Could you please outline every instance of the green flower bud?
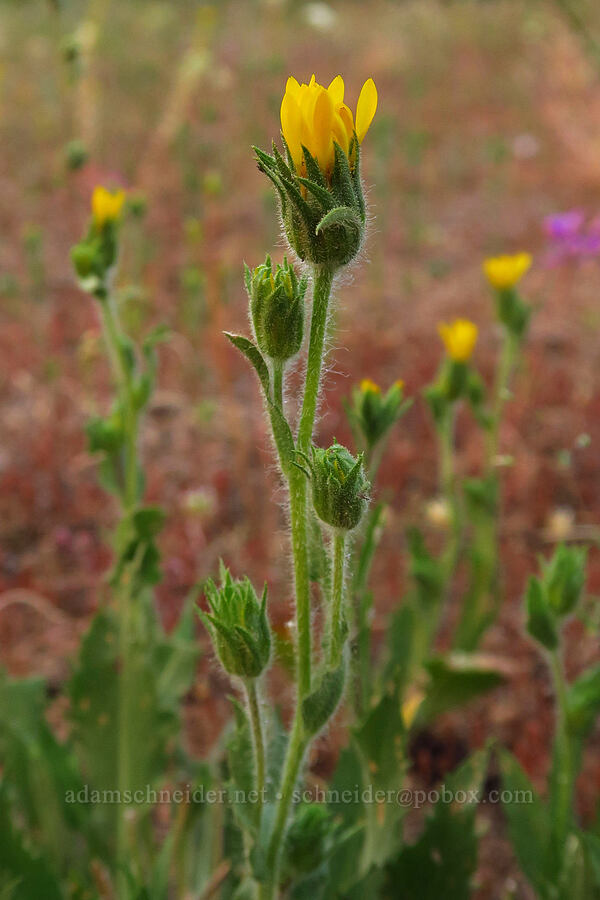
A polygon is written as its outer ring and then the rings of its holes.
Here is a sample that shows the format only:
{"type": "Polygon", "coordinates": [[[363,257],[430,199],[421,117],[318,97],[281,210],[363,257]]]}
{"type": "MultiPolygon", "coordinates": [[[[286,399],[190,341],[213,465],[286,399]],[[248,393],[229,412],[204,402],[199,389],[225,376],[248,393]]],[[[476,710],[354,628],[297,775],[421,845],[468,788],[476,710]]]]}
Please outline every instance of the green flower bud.
{"type": "Polygon", "coordinates": [[[369,484],[366,478],[363,466],[363,453],[355,459],[345,447],[336,442],[327,449],[312,447],[312,457],[309,461],[312,483],[312,494],[315,511],[322,521],[334,528],[348,531],[356,528],[367,508],[369,484]]]}
{"type": "Polygon", "coordinates": [[[587,552],[585,548],[569,547],[560,544],[551,560],[543,566],[543,580],[549,605],[558,616],[565,616],[573,612],[580,598],[586,578],[585,568],[587,552]]]}
{"type": "Polygon", "coordinates": [[[81,243],[71,247],[71,260],[77,276],[81,279],[85,279],[94,272],[97,254],[93,246],[87,243],[81,243]]]}
{"type": "Polygon", "coordinates": [[[249,579],[234,581],[228,569],[221,562],[220,569],[221,584],[218,588],[212,580],[208,581],[206,591],[211,613],[198,612],[211,636],[215,650],[223,667],[229,674],[245,678],[254,678],[259,676],[269,663],[271,640],[269,627],[266,615],[266,585],[261,600],[259,600],[249,579]]]}
{"type": "Polygon", "coordinates": [[[444,370],[442,373],[442,386],[448,401],[453,402],[459,399],[467,393],[469,382],[469,368],[468,363],[451,359],[446,359],[444,366],[444,370]]]}
{"type": "Polygon", "coordinates": [[[403,381],[397,380],[384,395],[379,386],[369,379],[363,379],[358,387],[354,389],[352,397],[352,404],[346,404],[346,412],[357,441],[365,445],[370,450],[380,441],[408,408],[410,401],[403,402],[403,381]]]}
{"type": "Polygon", "coordinates": [[[292,877],[311,872],[318,868],[327,855],[328,845],[328,838],[332,831],[332,818],[330,812],[325,804],[303,802],[294,810],[294,817],[286,836],[284,851],[284,867],[292,877]]]}
{"type": "Polygon", "coordinates": [[[290,245],[301,260],[335,270],[349,263],[359,252],[364,238],[366,215],[360,175],[359,141],[354,136],[347,153],[334,141],[334,160],[331,171],[323,172],[306,147],[303,152],[305,170],[300,176],[286,145],[287,162],[273,143],[273,156],[255,147],[259,169],[266,174],[275,185],[279,197],[283,226],[290,245]]]}
{"type": "Polygon", "coordinates": [[[69,142],[66,146],[64,151],[66,166],[71,171],[75,171],[81,169],[89,159],[89,151],[83,141],[75,139],[69,142]]]}
{"type": "Polygon", "coordinates": [[[298,279],[292,266],[288,264],[287,259],[273,271],[270,257],[267,256],[265,263],[252,270],[245,266],[245,280],[250,302],[250,311],[255,337],[260,350],[267,356],[275,360],[286,361],[298,353],[302,345],[304,326],[304,299],[308,283],[306,277],[298,279]]]}
{"type": "Polygon", "coordinates": [[[517,338],[522,338],[525,334],[528,328],[532,310],[531,306],[524,302],[514,287],[510,287],[501,289],[496,292],[496,301],[497,315],[500,322],[517,338]]]}

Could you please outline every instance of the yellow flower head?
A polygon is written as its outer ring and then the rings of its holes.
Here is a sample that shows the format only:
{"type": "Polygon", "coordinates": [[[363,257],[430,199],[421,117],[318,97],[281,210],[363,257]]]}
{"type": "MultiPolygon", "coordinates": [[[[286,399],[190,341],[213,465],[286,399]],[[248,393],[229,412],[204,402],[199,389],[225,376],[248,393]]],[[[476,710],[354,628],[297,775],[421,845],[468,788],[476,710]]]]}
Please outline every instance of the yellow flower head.
{"type": "Polygon", "coordinates": [[[92,195],[91,206],[93,218],[96,225],[101,229],[108,221],[115,221],[120,217],[125,198],[125,191],[119,190],[113,193],[102,186],[96,186],[92,195]]]}
{"type": "Polygon", "coordinates": [[[377,90],[371,77],[364,83],[357,104],[355,121],[351,110],[344,102],[344,81],[340,75],[336,76],[327,88],[317,83],[313,74],[309,84],[300,84],[292,75],[288,79],[281,107],[281,118],[282,132],[297,172],[303,173],[303,145],[316,160],[321,170],[326,174],[331,172],[335,159],[334,142],[348,155],[354,132],[360,144],[369,129],[377,107],[377,90]]]}
{"type": "Polygon", "coordinates": [[[457,362],[467,362],[470,358],[472,354],[477,340],[478,332],[478,328],[476,324],[466,319],[456,319],[450,324],[442,323],[438,325],[438,331],[446,349],[448,356],[453,360],[457,362]]]}
{"type": "Polygon", "coordinates": [[[524,252],[513,255],[504,255],[486,259],[483,264],[484,273],[491,286],[499,290],[507,289],[512,287],[523,277],[532,265],[532,257],[529,253],[524,252]]]}
{"type": "Polygon", "coordinates": [[[360,389],[363,394],[368,392],[380,394],[381,390],[380,386],[378,385],[370,379],[366,378],[360,382],[360,389]]]}

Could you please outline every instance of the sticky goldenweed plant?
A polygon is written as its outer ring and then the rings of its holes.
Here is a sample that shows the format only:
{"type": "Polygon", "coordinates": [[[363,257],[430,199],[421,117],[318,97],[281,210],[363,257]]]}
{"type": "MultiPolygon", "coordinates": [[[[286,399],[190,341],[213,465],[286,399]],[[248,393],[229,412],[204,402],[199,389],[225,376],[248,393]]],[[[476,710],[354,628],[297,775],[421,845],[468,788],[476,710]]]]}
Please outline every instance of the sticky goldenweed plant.
{"type": "MultiPolygon", "coordinates": [[[[342,697],[346,675],[346,561],[349,537],[362,520],[368,506],[369,488],[362,455],[354,458],[346,448],[336,443],[328,448],[314,448],[312,439],[320,392],[332,287],[335,276],[358,255],[365,237],[366,214],[360,172],[360,145],[375,114],[378,94],[371,78],[363,86],[354,116],[344,101],[344,83],[340,75],[325,89],[313,77],[308,85],[289,77],[281,107],[283,155],[274,143],[271,155],[255,147],[259,168],[272,182],[278,194],[284,235],[305,271],[300,279],[287,261],[273,269],[270,259],[246,276],[254,341],[232,333],[227,337],[248,358],[259,378],[269,416],[280,469],[288,489],[295,599],[296,706],[276,799],[258,817],[254,871],[262,899],[278,896],[283,848],[294,792],[309,745],[330,719],[342,697]],[[328,573],[325,624],[322,653],[318,655],[311,611],[311,560],[314,540],[321,544],[321,531],[327,531],[329,555],[324,567],[328,573]],[[305,380],[299,403],[299,419],[293,432],[284,400],[287,363],[300,351],[304,332],[305,297],[310,277],[312,297],[305,380]]],[[[251,695],[248,691],[257,773],[264,771],[260,716],[253,715],[251,695]]],[[[242,615],[234,627],[241,655],[249,639],[242,615]]],[[[215,639],[223,632],[225,611],[223,601],[221,618],[213,614],[211,625],[215,639]]]]}
{"type": "Polygon", "coordinates": [[[435,380],[424,391],[434,424],[438,443],[439,494],[427,509],[429,521],[447,536],[440,556],[431,555],[419,530],[414,529],[409,535],[409,549],[416,596],[421,598],[424,611],[414,643],[414,659],[417,670],[431,651],[451,597],[457,572],[463,564],[467,571],[467,583],[452,640],[454,650],[460,654],[472,654],[499,611],[502,596],[499,572],[499,525],[501,514],[501,472],[512,460],[500,453],[499,438],[504,409],[511,396],[511,384],[528,330],[532,308],[519,293],[518,284],[533,262],[528,252],[486,259],[483,266],[485,277],[492,291],[501,340],[493,386],[488,390],[472,361],[478,338],[478,325],[465,318],[439,324],[438,329],[445,353],[435,380]],[[461,404],[467,404],[483,433],[484,452],[479,477],[461,477],[458,471],[455,448],[457,415],[461,404]]]}
{"type": "Polygon", "coordinates": [[[161,508],[144,504],[144,471],[141,441],[144,413],[152,397],[157,371],[156,345],[167,337],[164,328],[154,329],[137,347],[122,328],[116,284],[121,246],[121,224],[127,208],[126,193],[99,186],[93,191],[89,224],[84,236],[72,249],[71,258],[79,286],[95,304],[100,319],[114,387],[114,398],[105,412],[90,419],[86,427],[89,450],[97,462],[99,482],[116,501],[117,521],[112,537],[113,561],[99,604],[62,691],[68,707],[68,737],[58,739],[46,723],[46,691],[42,678],[12,679],[0,671],[0,757],[3,775],[0,791],[0,829],[3,835],[0,856],[0,894],[11,899],[113,896],[127,900],[167,896],[172,854],[183,860],[189,827],[179,819],[163,846],[151,821],[159,789],[195,775],[180,743],[180,700],[194,679],[198,649],[194,638],[195,616],[191,597],[173,633],[166,635],[155,608],[153,589],[162,576],[157,540],[165,519],[161,508]]]}
{"type": "MultiPolygon", "coordinates": [[[[414,879],[418,853],[434,853],[439,832],[464,827],[468,846],[458,878],[465,897],[476,848],[473,806],[447,818],[439,809],[418,845],[402,845],[403,807],[381,800],[397,790],[408,765],[408,739],[417,705],[406,693],[411,632],[396,624],[383,662],[374,670],[371,662],[369,572],[384,522],[385,503],[373,501],[373,485],[391,430],[410,405],[400,380],[384,392],[368,378],[356,388],[346,406],[356,445],[352,450],[335,441],[329,448],[314,445],[313,434],[320,399],[334,280],[362,249],[367,220],[360,170],[361,145],[377,109],[377,91],[371,78],[363,85],[354,117],[344,100],[344,81],[338,75],[326,89],[313,78],[305,85],[289,77],[281,107],[282,150],[274,143],[270,154],[255,147],[259,169],[270,179],[279,197],[282,231],[298,263],[275,265],[268,255],[264,264],[245,270],[252,338],[227,332],[228,339],[246,358],[258,376],[281,476],[287,489],[295,605],[294,658],[295,707],[288,732],[267,700],[264,680],[275,643],[268,624],[269,599],[241,575],[222,566],[219,580],[210,583],[200,614],[212,639],[215,657],[238,688],[244,703],[234,698],[235,723],[226,758],[232,821],[241,838],[231,856],[230,885],[234,897],[296,897],[395,896],[397,872],[414,879]],[[336,791],[350,797],[349,802],[317,802],[306,788],[304,771],[311,747],[345,698],[349,699],[350,743],[342,752],[333,781],[336,791]],[[287,378],[289,366],[306,347],[306,368],[299,396],[290,396],[287,378]],[[317,586],[319,616],[311,602],[317,586]]],[[[456,775],[458,783],[480,784],[487,755],[481,753],[456,775]]],[[[430,715],[446,707],[439,694],[428,698],[430,715]]],[[[493,680],[477,686],[475,693],[498,682],[493,680]]],[[[419,877],[408,895],[417,896],[419,877]]],[[[444,865],[442,878],[454,876],[444,865]]],[[[432,893],[440,888],[432,876],[432,893]]]]}
{"type": "Polygon", "coordinates": [[[576,781],[582,767],[582,757],[586,742],[600,713],[600,664],[589,666],[570,682],[566,677],[564,662],[564,626],[573,616],[581,615],[586,577],[586,548],[560,545],[550,559],[541,561],[541,574],[529,578],[525,594],[526,630],[544,658],[551,674],[554,699],[555,725],[551,766],[545,798],[539,795],[519,763],[509,751],[500,751],[499,759],[503,782],[507,790],[505,808],[509,832],[517,858],[537,897],[542,900],[597,897],[600,889],[600,838],[597,825],[585,829],[579,820],[575,800],[576,781]],[[530,799],[526,804],[515,802],[520,793],[530,799]]]}

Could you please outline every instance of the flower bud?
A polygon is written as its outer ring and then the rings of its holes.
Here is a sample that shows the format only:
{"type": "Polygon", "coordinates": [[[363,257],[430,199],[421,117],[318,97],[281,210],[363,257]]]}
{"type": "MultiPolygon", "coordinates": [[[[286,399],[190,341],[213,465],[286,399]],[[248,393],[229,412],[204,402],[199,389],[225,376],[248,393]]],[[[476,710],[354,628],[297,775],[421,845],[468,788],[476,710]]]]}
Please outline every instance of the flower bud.
{"type": "Polygon", "coordinates": [[[259,600],[249,579],[234,581],[228,569],[221,563],[220,572],[221,584],[218,588],[212,580],[208,581],[206,591],[211,613],[198,611],[211,636],[215,650],[224,669],[231,675],[247,678],[257,678],[269,663],[271,641],[269,627],[266,615],[266,585],[261,600],[259,600]]]}
{"type": "Polygon", "coordinates": [[[369,379],[363,379],[358,387],[354,389],[352,397],[352,404],[346,404],[346,412],[356,438],[370,450],[379,442],[408,408],[410,401],[405,402],[403,395],[404,383],[400,380],[396,381],[384,395],[380,387],[369,379]]]}
{"type": "Polygon", "coordinates": [[[499,320],[516,338],[521,338],[527,330],[531,314],[531,307],[521,299],[516,289],[517,284],[530,268],[532,264],[532,256],[528,253],[523,252],[512,255],[506,255],[486,259],[483,264],[483,271],[489,283],[496,293],[497,315],[499,320]]]}
{"type": "Polygon", "coordinates": [[[585,548],[568,547],[562,543],[549,562],[545,564],[543,571],[543,581],[546,591],[549,605],[557,615],[562,616],[570,614],[575,608],[580,598],[586,578],[585,566],[587,553],[585,548]]]}
{"type": "Polygon", "coordinates": [[[327,854],[328,838],[332,830],[332,818],[331,813],[326,804],[302,802],[294,811],[294,817],[286,834],[284,852],[284,869],[289,869],[290,874],[297,875],[315,871],[323,861],[327,854]]]}
{"type": "Polygon", "coordinates": [[[312,457],[309,462],[312,480],[312,494],[315,511],[322,521],[334,528],[348,531],[356,528],[367,508],[369,484],[366,478],[363,466],[363,455],[361,454],[355,459],[345,447],[336,442],[327,449],[312,447],[312,457]]]}
{"type": "Polygon", "coordinates": [[[245,273],[246,285],[250,301],[250,312],[256,341],[260,349],[266,356],[279,361],[286,361],[299,352],[302,344],[304,328],[304,299],[307,287],[306,276],[298,280],[293,267],[288,264],[287,259],[273,271],[270,258],[268,255],[265,262],[252,271],[246,266],[245,273]]]}
{"type": "Polygon", "coordinates": [[[122,190],[112,193],[98,185],[93,192],[91,202],[92,219],[87,233],[83,239],[71,249],[71,258],[81,289],[91,294],[101,301],[105,300],[108,294],[111,275],[117,260],[118,246],[118,226],[126,193],[122,190]]]}
{"type": "Polygon", "coordinates": [[[356,120],[344,100],[344,81],[338,75],[327,88],[317,83],[313,74],[309,84],[299,84],[294,77],[289,77],[281,107],[281,124],[286,160],[273,144],[273,157],[255,147],[259,167],[273,182],[279,195],[283,225],[290,245],[302,260],[334,270],[350,262],[360,250],[365,231],[365,206],[360,175],[360,145],[371,123],[377,107],[377,92],[372,78],[366,81],[361,91],[356,110],[356,120]]]}

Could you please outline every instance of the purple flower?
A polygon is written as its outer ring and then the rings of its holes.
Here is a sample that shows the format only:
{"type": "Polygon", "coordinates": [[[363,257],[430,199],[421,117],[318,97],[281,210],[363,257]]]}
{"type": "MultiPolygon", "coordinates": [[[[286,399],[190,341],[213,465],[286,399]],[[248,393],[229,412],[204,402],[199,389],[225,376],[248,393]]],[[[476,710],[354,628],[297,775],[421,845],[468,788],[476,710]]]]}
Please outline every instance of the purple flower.
{"type": "Polygon", "coordinates": [[[573,210],[562,213],[554,214],[544,219],[544,229],[549,239],[548,251],[546,255],[546,264],[550,266],[558,265],[568,259],[575,260],[600,255],[600,216],[596,216],[586,226],[584,213],[580,210],[573,210]]]}

